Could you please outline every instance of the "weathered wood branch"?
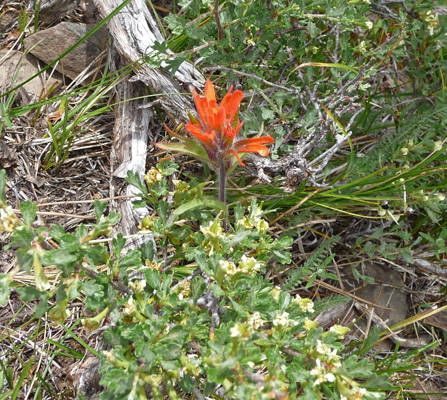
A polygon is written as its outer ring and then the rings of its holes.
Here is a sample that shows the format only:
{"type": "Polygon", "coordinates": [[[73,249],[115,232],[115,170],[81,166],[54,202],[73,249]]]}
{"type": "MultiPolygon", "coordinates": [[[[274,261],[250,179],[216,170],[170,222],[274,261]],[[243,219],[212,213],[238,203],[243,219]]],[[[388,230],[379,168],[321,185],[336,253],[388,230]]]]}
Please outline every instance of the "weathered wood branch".
{"type": "MultiPolygon", "coordinates": [[[[119,54],[129,63],[141,63],[135,71],[136,75],[132,80],[139,80],[148,86],[151,92],[155,94],[169,94],[163,98],[160,104],[168,113],[185,122],[189,121],[187,110],[193,108],[191,96],[181,95],[180,92],[190,91],[192,86],[201,87],[205,81],[200,72],[187,61],[182,63],[175,74],[176,81],[170,74],[161,69],[153,69],[148,64],[143,62],[149,54],[153,53],[154,42],[165,42],[155,20],[150,13],[144,0],[134,0],[109,21],[108,26],[109,31],[114,41],[114,45],[119,54]],[[181,87],[178,82],[186,87],[181,87]]],[[[106,17],[121,4],[122,0],[95,0],[95,4],[101,17],[106,17]]]]}

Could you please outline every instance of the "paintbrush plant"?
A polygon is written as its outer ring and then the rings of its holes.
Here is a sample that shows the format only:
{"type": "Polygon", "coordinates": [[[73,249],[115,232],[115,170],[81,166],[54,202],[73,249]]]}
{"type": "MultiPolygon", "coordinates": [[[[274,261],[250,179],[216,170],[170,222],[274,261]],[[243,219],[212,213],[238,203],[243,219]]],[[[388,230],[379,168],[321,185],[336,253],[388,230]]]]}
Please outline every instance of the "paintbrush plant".
{"type": "Polygon", "coordinates": [[[172,136],[178,139],[181,143],[156,143],[157,147],[164,150],[177,152],[191,155],[205,162],[218,173],[219,181],[219,200],[225,203],[225,196],[226,178],[229,170],[233,165],[235,158],[241,166],[245,165],[238,154],[245,153],[257,153],[263,156],[267,156],[270,150],[264,145],[274,142],[273,138],[269,136],[245,139],[237,139],[243,125],[238,116],[243,94],[241,90],[232,91],[232,86],[219,105],[216,99],[215,89],[211,81],[207,79],[203,98],[193,90],[193,94],[199,118],[198,119],[190,114],[190,121],[185,128],[196,140],[189,139],[175,133],[165,125],[166,128],[172,136]]]}

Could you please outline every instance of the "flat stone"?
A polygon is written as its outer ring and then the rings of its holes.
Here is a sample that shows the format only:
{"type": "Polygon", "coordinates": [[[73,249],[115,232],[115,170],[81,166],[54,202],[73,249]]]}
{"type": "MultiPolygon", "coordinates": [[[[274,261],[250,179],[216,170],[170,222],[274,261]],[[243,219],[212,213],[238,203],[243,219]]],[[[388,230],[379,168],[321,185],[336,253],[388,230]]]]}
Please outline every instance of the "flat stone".
{"type": "Polygon", "coordinates": [[[374,308],[375,314],[379,317],[389,326],[399,323],[405,319],[408,311],[407,297],[405,289],[405,285],[400,274],[388,266],[364,262],[365,270],[361,272],[367,276],[374,278],[375,282],[356,289],[354,294],[378,306],[374,308]]]}
{"type": "Polygon", "coordinates": [[[12,24],[17,20],[17,16],[13,9],[9,10],[11,11],[6,10],[4,14],[0,17],[0,32],[6,33],[11,27],[12,24]]]}
{"type": "MultiPolygon", "coordinates": [[[[19,51],[0,50],[0,92],[4,93],[32,77],[41,70],[38,65],[38,60],[30,54],[26,55],[19,51]]],[[[15,93],[16,96],[15,101],[17,105],[26,105],[48,97],[47,93],[51,90],[50,95],[55,95],[62,84],[62,80],[59,74],[49,77],[48,72],[44,72],[20,88],[15,93]]]]}
{"type": "MultiPolygon", "coordinates": [[[[62,17],[69,14],[77,8],[81,0],[41,0],[39,14],[39,21],[47,23],[50,23],[57,20],[62,17]]],[[[32,0],[30,3],[30,7],[34,9],[36,1],[32,0]]]]}
{"type": "MultiPolygon", "coordinates": [[[[29,50],[32,54],[47,64],[53,61],[85,35],[94,28],[95,24],[87,24],[67,22],[63,22],[51,28],[37,32],[24,40],[25,48],[29,50]]],[[[68,77],[74,79],[86,68],[91,65],[96,58],[103,50],[108,39],[108,32],[106,28],[103,28],[87,39],[62,59],[58,63],[56,70],[68,77]]]]}

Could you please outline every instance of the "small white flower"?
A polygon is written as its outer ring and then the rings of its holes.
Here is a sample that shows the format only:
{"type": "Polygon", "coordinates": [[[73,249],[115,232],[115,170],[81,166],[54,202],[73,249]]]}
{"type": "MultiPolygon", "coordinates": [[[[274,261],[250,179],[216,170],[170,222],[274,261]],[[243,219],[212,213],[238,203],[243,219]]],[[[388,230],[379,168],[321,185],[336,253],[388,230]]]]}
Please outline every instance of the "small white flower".
{"type": "Polygon", "coordinates": [[[281,313],[283,314],[278,314],[273,321],[273,325],[275,326],[282,327],[287,327],[290,325],[297,325],[298,323],[299,322],[289,319],[289,313],[285,312],[281,313]]]}
{"type": "Polygon", "coordinates": [[[247,322],[249,326],[256,330],[262,327],[264,322],[264,321],[261,317],[260,313],[259,312],[255,312],[249,317],[247,322]]]}
{"type": "Polygon", "coordinates": [[[233,262],[225,260],[220,260],[219,263],[221,269],[228,275],[234,275],[237,271],[235,264],[233,262]]]}
{"type": "Polygon", "coordinates": [[[369,21],[365,22],[365,24],[368,30],[371,30],[373,27],[373,22],[369,21]]]}
{"type": "Polygon", "coordinates": [[[134,300],[133,297],[130,297],[126,303],[125,302],[123,313],[126,315],[131,315],[136,309],[134,304],[134,300]]]}
{"type": "Polygon", "coordinates": [[[311,375],[316,377],[316,378],[314,382],[314,386],[316,386],[325,382],[334,382],[335,380],[335,376],[332,372],[328,372],[325,367],[324,363],[322,363],[320,359],[316,358],[316,365],[310,372],[311,375]]]}
{"type": "Polygon", "coordinates": [[[237,337],[241,336],[241,333],[239,329],[239,324],[237,324],[230,328],[230,336],[233,337],[237,337]]]}
{"type": "Polygon", "coordinates": [[[276,286],[271,290],[270,294],[272,294],[274,300],[277,301],[279,300],[279,296],[281,292],[281,288],[279,286],[276,286]]]}
{"type": "Polygon", "coordinates": [[[442,150],[443,146],[443,142],[441,141],[436,141],[434,144],[434,149],[432,150],[436,151],[434,152],[442,150]]]}
{"type": "Polygon", "coordinates": [[[161,171],[154,167],[152,167],[144,177],[144,179],[147,183],[151,187],[154,183],[163,179],[163,175],[162,175],[161,171]]]}
{"type": "Polygon", "coordinates": [[[440,193],[439,193],[435,195],[436,201],[439,201],[440,202],[445,200],[445,195],[440,193]]]}
{"type": "Polygon", "coordinates": [[[337,349],[331,349],[331,348],[328,344],[324,343],[321,342],[321,340],[317,340],[317,345],[315,349],[318,354],[322,356],[322,358],[329,360],[334,360],[338,361],[339,357],[337,354],[337,349]]]}
{"type": "Polygon", "coordinates": [[[248,274],[252,272],[259,271],[261,267],[261,266],[257,261],[256,259],[252,257],[248,257],[244,254],[243,256],[242,254],[241,260],[238,266],[241,272],[248,274]]]}

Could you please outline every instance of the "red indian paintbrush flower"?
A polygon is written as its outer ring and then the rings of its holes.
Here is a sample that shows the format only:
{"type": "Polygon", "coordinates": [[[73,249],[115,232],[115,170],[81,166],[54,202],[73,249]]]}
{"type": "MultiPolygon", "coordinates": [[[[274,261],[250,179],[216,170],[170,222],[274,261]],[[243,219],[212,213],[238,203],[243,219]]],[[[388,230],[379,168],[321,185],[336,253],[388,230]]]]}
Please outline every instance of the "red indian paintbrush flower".
{"type": "Polygon", "coordinates": [[[225,161],[225,168],[229,168],[232,164],[232,156],[235,156],[239,163],[244,166],[239,154],[254,152],[266,157],[269,153],[269,149],[264,145],[274,142],[274,138],[267,136],[237,140],[238,135],[243,125],[238,118],[239,108],[244,94],[239,90],[232,92],[232,86],[218,106],[213,84],[207,79],[203,98],[193,90],[196,107],[199,115],[199,120],[190,115],[190,122],[186,125],[185,129],[199,141],[202,148],[198,148],[197,142],[179,136],[166,127],[173,136],[179,139],[183,143],[156,143],[158,147],[165,150],[172,150],[192,155],[204,160],[218,168],[221,161],[225,161]]]}

